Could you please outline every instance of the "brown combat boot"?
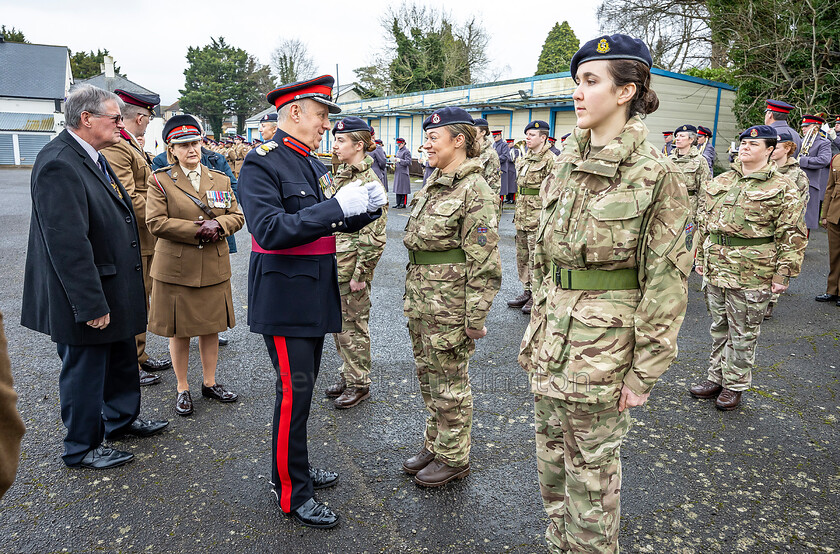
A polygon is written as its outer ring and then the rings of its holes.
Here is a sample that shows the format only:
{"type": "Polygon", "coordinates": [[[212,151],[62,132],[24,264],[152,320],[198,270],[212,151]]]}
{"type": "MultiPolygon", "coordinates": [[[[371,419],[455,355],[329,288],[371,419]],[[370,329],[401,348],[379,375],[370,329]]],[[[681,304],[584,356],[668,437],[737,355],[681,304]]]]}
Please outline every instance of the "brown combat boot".
{"type": "Polygon", "coordinates": [[[342,375],[334,384],[330,386],[325,390],[325,394],[327,397],[334,398],[339,397],[346,390],[347,386],[345,378],[342,375]]]}
{"type": "Polygon", "coordinates": [[[533,297],[530,297],[524,306],[521,309],[522,313],[527,314],[525,315],[530,315],[532,310],[533,304],[533,297]]]}
{"type": "Polygon", "coordinates": [[[739,406],[742,393],[741,391],[733,391],[723,387],[722,390],[718,396],[715,404],[718,409],[725,411],[733,410],[739,406]]]}
{"type": "Polygon", "coordinates": [[[420,452],[405,461],[402,466],[404,471],[410,475],[414,475],[431,463],[436,456],[425,447],[420,452]]]}
{"type": "Polygon", "coordinates": [[[347,387],[340,396],[335,399],[334,402],[335,407],[339,409],[346,409],[354,407],[364,400],[370,397],[370,391],[369,387],[347,387]]]}
{"type": "Polygon", "coordinates": [[[695,385],[688,390],[695,398],[708,399],[713,398],[722,390],[722,386],[708,380],[703,383],[698,385],[695,385]]]}
{"type": "Polygon", "coordinates": [[[772,319],[772,315],[775,304],[774,302],[769,302],[764,316],[764,320],[772,319]]]}
{"type": "Polygon", "coordinates": [[[470,473],[470,468],[469,464],[458,467],[452,467],[438,460],[434,460],[415,475],[414,480],[417,485],[425,487],[439,487],[455,479],[460,479],[465,477],[470,473]]]}
{"type": "Polygon", "coordinates": [[[532,294],[530,290],[525,290],[522,294],[511,300],[507,301],[507,305],[512,308],[522,308],[531,298],[532,294]]]}

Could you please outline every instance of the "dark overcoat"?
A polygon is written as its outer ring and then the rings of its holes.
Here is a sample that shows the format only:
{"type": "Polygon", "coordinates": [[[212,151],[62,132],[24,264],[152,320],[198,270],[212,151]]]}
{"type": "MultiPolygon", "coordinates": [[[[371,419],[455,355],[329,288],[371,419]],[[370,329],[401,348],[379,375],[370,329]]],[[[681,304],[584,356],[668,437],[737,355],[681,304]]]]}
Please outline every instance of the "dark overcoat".
{"type": "Polygon", "coordinates": [[[393,193],[407,195],[411,193],[411,189],[409,172],[411,165],[412,159],[410,151],[403,145],[399,149],[396,154],[396,163],[394,180],[393,193]]]}

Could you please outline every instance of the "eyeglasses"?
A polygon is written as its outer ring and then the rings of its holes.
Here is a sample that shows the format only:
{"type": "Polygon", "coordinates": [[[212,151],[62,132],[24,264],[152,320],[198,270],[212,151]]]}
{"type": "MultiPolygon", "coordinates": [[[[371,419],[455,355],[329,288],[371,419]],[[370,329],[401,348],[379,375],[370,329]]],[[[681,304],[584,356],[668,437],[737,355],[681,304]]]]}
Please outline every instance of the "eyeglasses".
{"type": "Polygon", "coordinates": [[[155,117],[153,113],[149,114],[141,114],[143,115],[149,118],[147,119],[150,121],[151,121],[155,119],[155,117]]]}
{"type": "Polygon", "coordinates": [[[113,123],[115,124],[124,120],[121,114],[111,115],[113,114],[106,114],[94,112],[88,112],[92,115],[93,115],[101,117],[105,117],[112,120],[113,123]]]}

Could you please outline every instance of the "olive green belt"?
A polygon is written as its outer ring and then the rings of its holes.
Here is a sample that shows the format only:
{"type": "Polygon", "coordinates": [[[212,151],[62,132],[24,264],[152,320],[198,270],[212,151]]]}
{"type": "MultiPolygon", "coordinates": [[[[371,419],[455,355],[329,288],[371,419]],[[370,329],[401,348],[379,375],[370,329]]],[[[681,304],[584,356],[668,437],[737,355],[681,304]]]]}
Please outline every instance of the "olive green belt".
{"type": "Polygon", "coordinates": [[[600,270],[596,269],[584,270],[572,270],[558,267],[552,262],[551,267],[554,283],[561,288],[568,290],[628,290],[639,289],[638,268],[631,268],[612,270],[600,270]]]}
{"type": "Polygon", "coordinates": [[[519,194],[524,195],[539,195],[541,189],[537,188],[520,187],[518,188],[519,194]]]}
{"type": "Polygon", "coordinates": [[[452,263],[466,263],[466,257],[465,252],[460,248],[456,248],[444,251],[409,251],[409,263],[416,265],[428,265],[452,263]]]}
{"type": "Polygon", "coordinates": [[[766,237],[748,238],[736,237],[714,233],[710,233],[709,237],[712,242],[719,245],[732,246],[748,246],[766,244],[774,242],[774,237],[766,237]]]}

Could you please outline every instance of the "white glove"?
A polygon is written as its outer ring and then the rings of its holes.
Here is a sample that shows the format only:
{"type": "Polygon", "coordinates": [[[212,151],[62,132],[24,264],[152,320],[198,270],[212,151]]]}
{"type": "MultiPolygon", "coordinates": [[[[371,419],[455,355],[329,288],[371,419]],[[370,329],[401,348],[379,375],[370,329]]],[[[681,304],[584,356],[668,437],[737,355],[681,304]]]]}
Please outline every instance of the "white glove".
{"type": "Polygon", "coordinates": [[[387,195],[381,183],[382,182],[375,181],[369,182],[364,185],[368,195],[367,210],[369,212],[374,212],[388,203],[387,195]]]}
{"type": "Polygon", "coordinates": [[[834,141],[837,135],[836,130],[835,132],[834,128],[829,128],[826,132],[827,138],[832,141],[834,141]]]}
{"type": "Polygon", "coordinates": [[[343,212],[345,218],[359,215],[367,211],[369,195],[367,189],[361,185],[360,181],[356,180],[343,187],[336,193],[334,197],[338,202],[343,212]]]}

